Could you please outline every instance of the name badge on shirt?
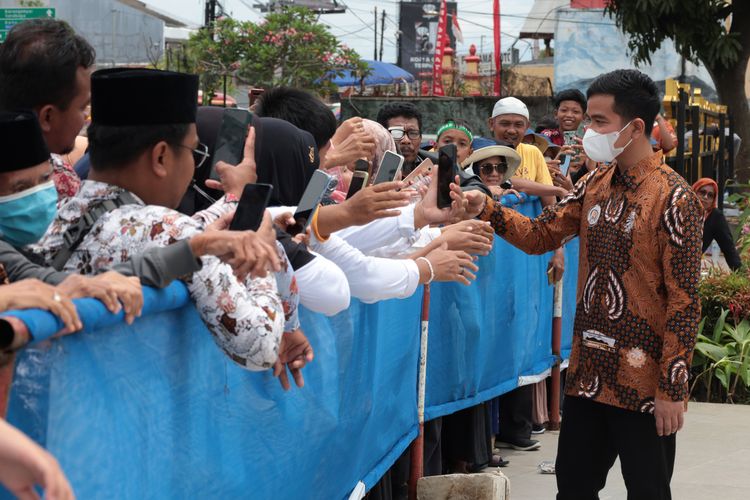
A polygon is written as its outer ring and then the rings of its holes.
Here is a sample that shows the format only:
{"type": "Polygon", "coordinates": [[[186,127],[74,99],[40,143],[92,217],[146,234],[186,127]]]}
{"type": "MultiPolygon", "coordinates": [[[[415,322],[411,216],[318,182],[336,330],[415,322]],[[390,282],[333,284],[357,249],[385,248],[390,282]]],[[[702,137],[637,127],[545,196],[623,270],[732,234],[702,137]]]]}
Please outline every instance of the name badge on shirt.
{"type": "Polygon", "coordinates": [[[616,340],[601,333],[595,330],[585,330],[582,335],[583,340],[582,342],[585,347],[596,349],[612,353],[616,353],[616,340]]]}

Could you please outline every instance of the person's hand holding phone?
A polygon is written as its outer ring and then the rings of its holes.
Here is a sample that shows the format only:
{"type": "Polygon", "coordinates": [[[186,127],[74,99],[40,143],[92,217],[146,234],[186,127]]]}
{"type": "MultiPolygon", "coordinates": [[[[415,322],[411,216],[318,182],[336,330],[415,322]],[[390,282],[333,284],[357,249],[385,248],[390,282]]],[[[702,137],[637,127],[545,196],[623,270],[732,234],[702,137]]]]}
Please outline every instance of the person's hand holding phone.
{"type": "Polygon", "coordinates": [[[214,168],[220,179],[220,181],[209,179],[205,181],[206,187],[217,190],[223,191],[227,194],[232,194],[239,199],[246,184],[253,184],[257,182],[257,176],[255,158],[255,128],[250,125],[244,147],[243,158],[239,164],[235,165],[230,165],[221,161],[217,163],[214,168]]]}
{"type": "Polygon", "coordinates": [[[400,215],[399,209],[409,205],[410,197],[409,193],[397,190],[403,188],[403,183],[399,181],[387,182],[367,187],[362,189],[340,205],[346,208],[349,218],[350,225],[364,225],[381,218],[392,217],[400,215]]]}
{"type": "Polygon", "coordinates": [[[268,270],[275,272],[281,271],[281,262],[275,242],[275,235],[270,214],[266,211],[261,225],[258,231],[230,231],[228,229],[235,212],[226,213],[219,219],[207,227],[204,233],[195,236],[189,241],[195,256],[211,255],[215,256],[225,263],[231,266],[235,275],[241,282],[249,275],[253,277],[266,277],[268,270]]]}
{"type": "Polygon", "coordinates": [[[428,225],[448,223],[466,219],[466,198],[460,187],[460,180],[458,176],[455,177],[454,182],[450,184],[450,197],[452,201],[449,208],[439,208],[437,203],[438,195],[437,169],[433,169],[429,186],[422,200],[418,202],[415,208],[415,228],[420,228],[428,225]]]}
{"type": "Polygon", "coordinates": [[[338,129],[331,140],[333,147],[327,154],[323,168],[331,168],[336,166],[351,165],[358,159],[365,158],[370,161],[373,159],[375,148],[375,139],[365,131],[364,126],[360,117],[356,117],[345,121],[338,129]]]}

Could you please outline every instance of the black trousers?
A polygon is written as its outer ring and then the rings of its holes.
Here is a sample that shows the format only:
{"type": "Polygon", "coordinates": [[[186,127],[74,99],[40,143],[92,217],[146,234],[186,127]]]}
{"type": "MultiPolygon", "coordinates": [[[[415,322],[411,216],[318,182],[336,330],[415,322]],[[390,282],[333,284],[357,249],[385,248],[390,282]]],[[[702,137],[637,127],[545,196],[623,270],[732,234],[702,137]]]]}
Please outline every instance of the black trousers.
{"type": "Polygon", "coordinates": [[[563,416],[556,461],[556,476],[558,489],[557,500],[598,500],[598,493],[605,485],[608,472],[619,455],[623,478],[628,491],[627,500],[671,500],[670,484],[675,458],[675,435],[659,437],[656,432],[654,415],[622,409],[576,397],[566,396],[563,406],[563,416]]]}
{"type": "Polygon", "coordinates": [[[511,442],[515,442],[522,439],[530,439],[532,427],[533,385],[526,385],[517,388],[499,397],[499,433],[497,437],[500,441],[511,442]]]}

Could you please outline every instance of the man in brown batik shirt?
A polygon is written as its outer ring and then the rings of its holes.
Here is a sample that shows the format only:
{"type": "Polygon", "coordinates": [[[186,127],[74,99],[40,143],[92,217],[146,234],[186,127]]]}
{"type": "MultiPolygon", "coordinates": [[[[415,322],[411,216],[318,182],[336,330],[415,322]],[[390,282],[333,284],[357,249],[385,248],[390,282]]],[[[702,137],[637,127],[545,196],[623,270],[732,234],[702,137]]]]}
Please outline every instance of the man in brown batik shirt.
{"type": "Polygon", "coordinates": [[[545,253],[580,235],[579,272],[576,317],[556,465],[558,500],[596,499],[617,456],[620,460],[629,498],[643,500],[672,498],[669,485],[674,465],[675,433],[681,428],[688,391],[689,368],[701,312],[697,289],[700,266],[702,228],[700,203],[685,180],[664,163],[661,152],[653,152],[648,138],[661,102],[652,79],[635,70],[619,70],[598,77],[588,90],[588,114],[592,120],[583,142],[587,156],[601,163],[580,181],[572,193],[533,220],[469,192],[469,210],[490,221],[498,234],[528,253],[545,253]]]}

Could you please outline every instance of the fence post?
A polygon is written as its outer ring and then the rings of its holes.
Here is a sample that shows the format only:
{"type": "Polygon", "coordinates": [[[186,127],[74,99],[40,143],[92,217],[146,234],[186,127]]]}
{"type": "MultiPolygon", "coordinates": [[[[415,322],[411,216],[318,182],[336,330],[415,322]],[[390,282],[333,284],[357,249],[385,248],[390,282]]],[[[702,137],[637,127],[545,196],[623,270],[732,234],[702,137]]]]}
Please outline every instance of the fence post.
{"type": "Polygon", "coordinates": [[[690,176],[687,180],[691,183],[695,182],[700,175],[700,142],[701,138],[700,131],[700,107],[695,103],[690,105],[691,111],[691,124],[692,136],[691,159],[691,163],[690,176]]]}
{"type": "Polygon", "coordinates": [[[735,159],[734,144],[735,146],[734,137],[734,121],[731,113],[727,113],[728,119],[729,129],[728,140],[729,165],[728,174],[728,178],[735,179],[734,164],[735,159]]]}
{"type": "Polygon", "coordinates": [[[678,138],[677,151],[676,169],[679,174],[688,179],[688,175],[685,159],[685,144],[686,120],[686,116],[687,94],[680,84],[678,88],[679,99],[677,105],[677,134],[678,138]]]}
{"type": "Polygon", "coordinates": [[[563,279],[555,283],[553,297],[552,343],[552,353],[555,359],[551,372],[551,388],[548,430],[560,430],[560,407],[561,375],[560,371],[561,359],[562,310],[563,300],[563,279]]]}
{"type": "Polygon", "coordinates": [[[421,314],[420,354],[418,376],[418,420],[419,428],[417,437],[411,446],[410,455],[410,474],[408,488],[408,496],[409,500],[416,500],[417,496],[417,482],[423,475],[424,443],[424,412],[426,388],[426,373],[429,323],[430,295],[430,285],[425,283],[424,287],[421,314]]]}
{"type": "Polygon", "coordinates": [[[717,176],[718,190],[717,197],[719,210],[723,209],[726,178],[726,154],[725,149],[726,145],[725,134],[725,116],[726,118],[725,110],[720,105],[719,110],[719,141],[717,157],[717,165],[718,169],[717,176]]]}

